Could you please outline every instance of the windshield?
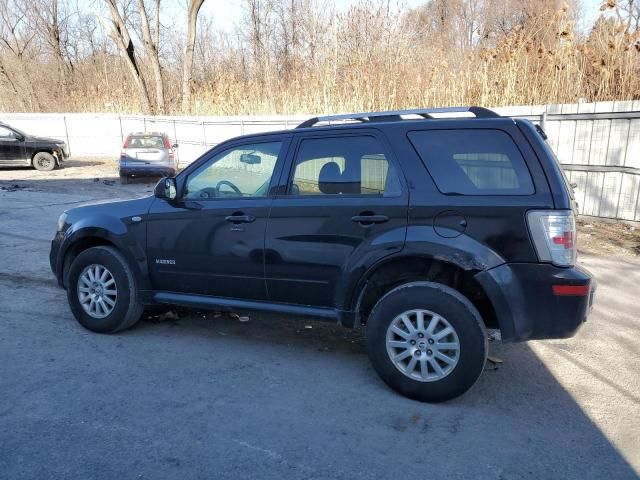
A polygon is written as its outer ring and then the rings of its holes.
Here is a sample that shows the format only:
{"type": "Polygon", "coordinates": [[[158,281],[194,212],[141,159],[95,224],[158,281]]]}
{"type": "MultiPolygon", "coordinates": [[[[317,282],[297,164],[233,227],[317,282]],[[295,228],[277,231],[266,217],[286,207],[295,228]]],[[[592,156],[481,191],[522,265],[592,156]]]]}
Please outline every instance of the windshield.
{"type": "Polygon", "coordinates": [[[25,137],[29,136],[28,134],[24,132],[19,129],[12,126],[6,125],[5,126],[17,133],[25,137]]]}

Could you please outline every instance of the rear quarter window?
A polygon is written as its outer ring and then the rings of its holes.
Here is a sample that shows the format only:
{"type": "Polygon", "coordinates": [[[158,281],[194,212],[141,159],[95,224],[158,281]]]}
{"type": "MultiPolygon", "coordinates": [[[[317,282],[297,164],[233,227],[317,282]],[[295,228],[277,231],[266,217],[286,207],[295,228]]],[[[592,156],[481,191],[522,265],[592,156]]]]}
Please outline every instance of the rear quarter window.
{"type": "Polygon", "coordinates": [[[535,191],[533,182],[525,161],[511,137],[503,131],[494,129],[457,129],[455,130],[426,130],[409,132],[408,137],[433,179],[439,191],[445,194],[462,195],[532,195],[535,191]]]}

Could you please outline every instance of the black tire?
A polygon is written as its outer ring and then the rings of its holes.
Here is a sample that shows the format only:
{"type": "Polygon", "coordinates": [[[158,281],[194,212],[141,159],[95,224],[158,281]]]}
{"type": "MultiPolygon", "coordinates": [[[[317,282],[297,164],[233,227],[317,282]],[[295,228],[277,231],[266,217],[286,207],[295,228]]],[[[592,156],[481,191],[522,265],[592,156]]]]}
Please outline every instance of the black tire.
{"type": "Polygon", "coordinates": [[[123,184],[128,184],[129,179],[127,175],[121,174],[120,175],[120,183],[123,184]]]}
{"type": "Polygon", "coordinates": [[[56,161],[53,155],[47,152],[38,152],[33,156],[32,163],[34,168],[40,171],[52,171],[56,166],[56,161]]]}
{"type": "MultiPolygon", "coordinates": [[[[382,297],[374,307],[367,321],[367,344],[368,354],[375,370],[390,387],[403,395],[413,399],[425,402],[442,402],[461,395],[473,386],[483,371],[488,351],[487,335],[480,314],[470,301],[454,289],[440,284],[428,282],[414,282],[399,286],[382,297]],[[445,377],[431,381],[420,381],[409,377],[394,364],[387,350],[387,332],[392,322],[403,313],[417,308],[433,312],[445,319],[455,331],[460,344],[457,362],[445,377]]],[[[415,353],[425,355],[432,350],[415,353]]]]}
{"type": "Polygon", "coordinates": [[[114,247],[104,246],[96,246],[88,249],[80,253],[71,264],[68,276],[67,291],[68,302],[75,317],[81,325],[90,330],[99,333],[112,333],[129,328],[135,324],[140,318],[144,308],[138,296],[135,277],[123,256],[114,247]],[[115,281],[117,296],[113,310],[103,318],[95,318],[87,313],[80,303],[78,287],[80,275],[89,265],[99,265],[109,270],[115,281]]]}

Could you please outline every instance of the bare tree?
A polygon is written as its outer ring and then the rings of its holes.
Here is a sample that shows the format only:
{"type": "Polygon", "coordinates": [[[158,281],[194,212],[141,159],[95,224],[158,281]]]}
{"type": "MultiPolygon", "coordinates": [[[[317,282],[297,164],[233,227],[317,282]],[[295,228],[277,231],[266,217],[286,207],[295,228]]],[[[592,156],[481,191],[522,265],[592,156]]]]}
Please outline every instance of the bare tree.
{"type": "Polygon", "coordinates": [[[188,9],[188,22],[187,39],[184,52],[182,84],[182,110],[185,114],[190,111],[193,68],[194,48],[196,39],[197,17],[204,0],[189,0],[188,9]]]}
{"type": "Polygon", "coordinates": [[[148,91],[136,57],[135,48],[126,24],[118,8],[117,0],[105,0],[110,10],[111,16],[111,26],[109,26],[107,21],[99,16],[105,28],[120,52],[124,57],[129,70],[130,76],[137,88],[139,98],[143,112],[147,114],[152,113],[151,103],[149,97],[148,91]]]}
{"type": "Polygon", "coordinates": [[[68,87],[68,74],[71,66],[65,57],[67,57],[63,43],[68,35],[66,31],[68,17],[66,12],[61,12],[61,7],[58,0],[33,0],[33,4],[28,13],[32,19],[32,27],[42,38],[42,43],[53,57],[56,67],[58,79],[58,87],[61,91],[61,95],[66,95],[68,87]]]}
{"type": "MultiPolygon", "coordinates": [[[[26,61],[25,56],[32,43],[36,37],[36,31],[29,27],[27,15],[28,7],[24,2],[11,1],[5,0],[0,3],[0,45],[5,52],[9,52],[13,57],[17,63],[21,74],[23,78],[22,84],[27,92],[31,104],[38,110],[42,107],[37,94],[31,83],[26,61]]],[[[17,82],[9,72],[4,60],[1,65],[0,71],[11,86],[14,91],[18,91],[16,87],[17,82]]]]}
{"type": "Polygon", "coordinates": [[[138,0],[138,6],[140,14],[141,24],[145,48],[152,67],[155,81],[156,91],[156,113],[165,114],[165,105],[163,81],[159,57],[159,30],[160,0],[155,0],[156,5],[155,14],[155,40],[152,35],[146,10],[144,0],[138,0]]]}

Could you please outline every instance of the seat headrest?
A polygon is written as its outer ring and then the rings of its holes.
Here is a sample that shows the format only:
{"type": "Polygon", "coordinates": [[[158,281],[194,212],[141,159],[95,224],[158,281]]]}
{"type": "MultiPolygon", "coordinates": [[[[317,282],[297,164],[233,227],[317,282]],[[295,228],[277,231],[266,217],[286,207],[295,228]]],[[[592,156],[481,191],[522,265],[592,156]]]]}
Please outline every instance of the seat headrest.
{"type": "Polygon", "coordinates": [[[329,162],[324,164],[319,173],[318,188],[324,194],[337,194],[341,193],[341,171],[339,165],[335,162],[329,162]]]}

